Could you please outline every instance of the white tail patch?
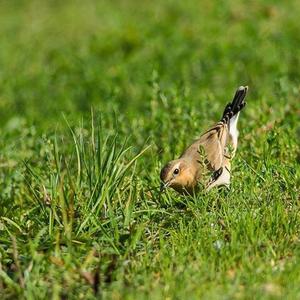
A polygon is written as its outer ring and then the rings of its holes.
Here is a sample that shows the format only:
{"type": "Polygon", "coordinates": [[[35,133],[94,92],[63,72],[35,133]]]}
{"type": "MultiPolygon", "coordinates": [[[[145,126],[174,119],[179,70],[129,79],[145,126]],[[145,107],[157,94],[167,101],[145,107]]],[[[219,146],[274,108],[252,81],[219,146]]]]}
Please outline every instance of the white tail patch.
{"type": "Polygon", "coordinates": [[[239,131],[238,132],[237,126],[239,115],[241,113],[238,113],[230,119],[229,126],[229,133],[232,140],[233,146],[235,151],[237,147],[239,131]]]}

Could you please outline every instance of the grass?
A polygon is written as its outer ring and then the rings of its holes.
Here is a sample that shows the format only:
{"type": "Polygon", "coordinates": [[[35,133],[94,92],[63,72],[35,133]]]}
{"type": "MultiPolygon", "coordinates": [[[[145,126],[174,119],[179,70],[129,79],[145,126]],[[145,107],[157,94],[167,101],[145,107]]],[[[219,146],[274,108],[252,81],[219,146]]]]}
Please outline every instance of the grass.
{"type": "Polygon", "coordinates": [[[85,1],[4,1],[0,3],[0,292],[1,299],[91,299],[95,298],[112,299],[296,299],[300,297],[300,244],[299,185],[300,181],[299,152],[300,73],[299,20],[300,6],[298,1],[201,1],[85,1]],[[182,197],[171,191],[159,197],[159,170],[165,162],[177,156],[189,143],[217,119],[237,86],[249,84],[248,105],[240,117],[240,144],[233,168],[233,180],[229,190],[203,192],[195,197],[182,197]]]}

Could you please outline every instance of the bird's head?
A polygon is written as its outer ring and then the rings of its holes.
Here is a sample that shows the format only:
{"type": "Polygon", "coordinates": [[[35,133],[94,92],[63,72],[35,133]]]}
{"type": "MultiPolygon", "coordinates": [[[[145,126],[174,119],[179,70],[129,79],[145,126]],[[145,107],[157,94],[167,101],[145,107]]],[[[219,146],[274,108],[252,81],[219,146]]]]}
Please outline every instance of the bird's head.
{"type": "Polygon", "coordinates": [[[171,187],[177,191],[183,193],[184,191],[188,191],[192,189],[197,182],[196,177],[195,171],[191,164],[183,159],[176,159],[178,160],[173,160],[166,164],[162,169],[160,174],[160,178],[162,182],[161,185],[161,192],[168,187],[171,187]]]}

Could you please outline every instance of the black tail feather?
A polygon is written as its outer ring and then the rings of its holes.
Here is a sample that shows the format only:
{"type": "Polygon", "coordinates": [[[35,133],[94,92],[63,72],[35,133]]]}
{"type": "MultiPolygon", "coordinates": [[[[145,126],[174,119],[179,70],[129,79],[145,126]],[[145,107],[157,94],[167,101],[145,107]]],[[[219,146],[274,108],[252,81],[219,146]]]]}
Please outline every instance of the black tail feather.
{"type": "Polygon", "coordinates": [[[248,89],[248,87],[246,86],[240,86],[237,90],[231,103],[228,103],[225,108],[221,121],[224,122],[228,123],[231,118],[245,107],[246,103],[245,100],[244,102],[248,89]]]}

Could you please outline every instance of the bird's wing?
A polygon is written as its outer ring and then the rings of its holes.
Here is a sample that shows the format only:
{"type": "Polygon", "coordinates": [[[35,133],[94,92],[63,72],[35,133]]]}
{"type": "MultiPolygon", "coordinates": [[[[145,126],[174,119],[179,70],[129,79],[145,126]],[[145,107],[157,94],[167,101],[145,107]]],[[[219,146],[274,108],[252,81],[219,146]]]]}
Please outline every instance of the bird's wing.
{"type": "Polygon", "coordinates": [[[226,148],[229,136],[229,132],[227,123],[220,121],[208,130],[197,140],[184,151],[180,158],[187,158],[192,160],[201,164],[205,164],[210,171],[216,171],[220,169],[223,165],[224,157],[226,154],[226,148]]]}
{"type": "Polygon", "coordinates": [[[222,168],[214,172],[208,181],[206,186],[207,190],[209,190],[217,186],[229,186],[230,184],[230,176],[231,178],[230,169],[230,161],[228,158],[224,158],[222,168]]]}
{"type": "Polygon", "coordinates": [[[199,147],[203,147],[208,165],[211,170],[216,171],[220,169],[223,165],[225,150],[228,140],[228,125],[223,122],[218,122],[218,123],[205,132],[199,139],[199,147]]]}

